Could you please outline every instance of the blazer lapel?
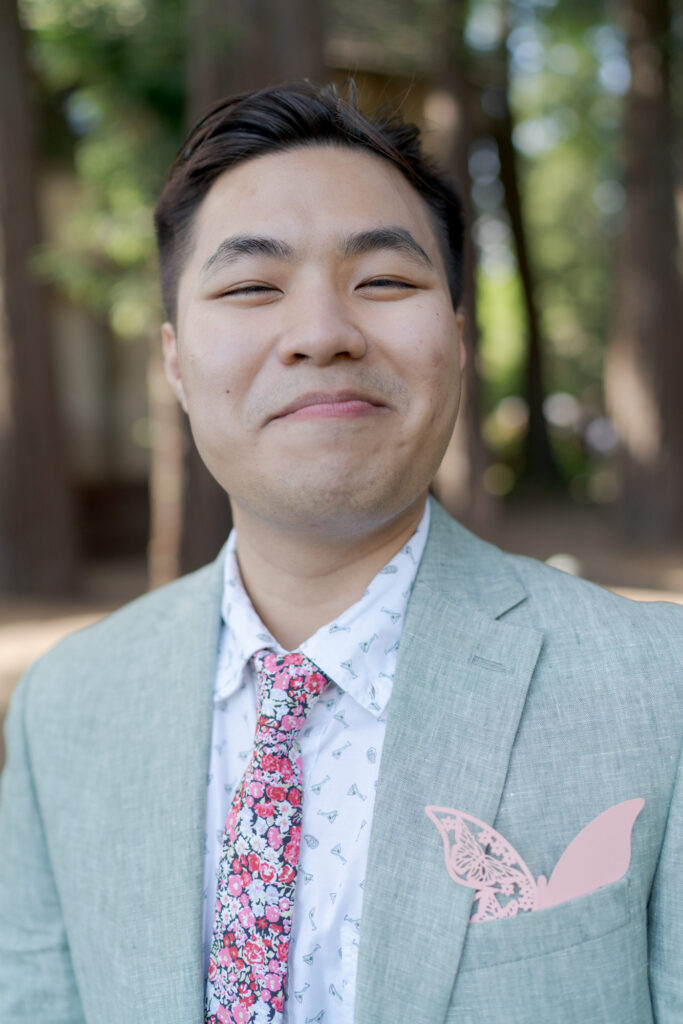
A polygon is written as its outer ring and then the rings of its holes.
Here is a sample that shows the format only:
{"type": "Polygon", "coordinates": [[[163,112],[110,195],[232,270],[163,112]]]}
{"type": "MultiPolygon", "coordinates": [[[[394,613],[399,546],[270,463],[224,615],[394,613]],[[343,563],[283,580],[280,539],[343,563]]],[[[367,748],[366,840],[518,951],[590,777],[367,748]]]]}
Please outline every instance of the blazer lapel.
{"type": "Polygon", "coordinates": [[[460,958],[470,912],[473,892],[451,881],[445,868],[442,840],[424,810],[428,804],[457,808],[492,824],[496,816],[513,742],[543,638],[537,631],[500,622],[498,617],[525,599],[525,590],[501,553],[473,537],[432,504],[432,528],[407,614],[390,706],[373,819],[361,928],[355,1018],[356,1024],[392,1024],[397,1020],[410,1020],[412,1024],[434,1024],[445,1016],[460,958]]]}
{"type": "Polygon", "coordinates": [[[213,680],[220,623],[221,557],[212,566],[170,587],[167,596],[160,596],[150,631],[149,659],[129,682],[130,713],[125,723],[126,774],[116,839],[121,876],[128,881],[118,912],[126,958],[130,957],[126,972],[132,1019],[162,1020],[167,1024],[188,1024],[203,1021],[202,904],[207,770],[210,746],[213,680]]]}

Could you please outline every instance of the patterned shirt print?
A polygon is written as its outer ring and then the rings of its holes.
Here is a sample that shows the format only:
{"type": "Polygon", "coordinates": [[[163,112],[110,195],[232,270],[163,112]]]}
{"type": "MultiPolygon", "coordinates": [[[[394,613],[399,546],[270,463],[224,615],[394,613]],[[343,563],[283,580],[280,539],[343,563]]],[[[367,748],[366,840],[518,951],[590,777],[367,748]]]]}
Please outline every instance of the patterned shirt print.
{"type": "MultiPolygon", "coordinates": [[[[359,601],[304,642],[299,649],[333,682],[324,690],[302,730],[300,742],[303,765],[303,832],[293,913],[284,1021],[288,1024],[318,1024],[323,1021],[345,1024],[352,1022],[363,889],[374,800],[390,696],[406,608],[430,527],[428,503],[416,533],[377,575],[359,601]]],[[[233,531],[226,548],[222,630],[215,681],[212,744],[208,781],[204,922],[205,978],[211,944],[218,867],[225,823],[231,802],[251,755],[256,723],[256,683],[250,658],[263,647],[284,653],[257,615],[242,584],[236,557],[237,539],[233,531]]]]}

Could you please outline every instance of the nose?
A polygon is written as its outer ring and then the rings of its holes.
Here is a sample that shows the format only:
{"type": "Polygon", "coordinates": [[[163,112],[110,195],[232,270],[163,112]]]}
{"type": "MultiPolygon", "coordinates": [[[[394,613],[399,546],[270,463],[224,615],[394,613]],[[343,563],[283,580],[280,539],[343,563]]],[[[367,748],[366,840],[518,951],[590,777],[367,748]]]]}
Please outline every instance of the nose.
{"type": "Polygon", "coordinates": [[[283,312],[284,321],[278,345],[279,358],[287,365],[306,360],[315,365],[327,365],[341,358],[360,359],[367,353],[367,342],[361,329],[354,321],[344,299],[331,287],[308,288],[296,298],[292,295],[288,310],[283,312]]]}

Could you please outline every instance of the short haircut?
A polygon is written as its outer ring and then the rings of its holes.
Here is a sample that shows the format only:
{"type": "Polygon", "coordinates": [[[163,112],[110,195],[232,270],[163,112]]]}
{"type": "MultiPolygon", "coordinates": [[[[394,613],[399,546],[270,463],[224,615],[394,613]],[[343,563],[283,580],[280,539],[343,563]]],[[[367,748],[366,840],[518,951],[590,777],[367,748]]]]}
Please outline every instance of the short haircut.
{"type": "Polygon", "coordinates": [[[371,119],[360,112],[352,82],[348,101],[342,98],[334,85],[319,87],[304,81],[298,83],[244,93],[222,100],[209,111],[188,134],[173,163],[155,210],[155,225],[159,256],[162,296],[167,318],[175,322],[179,279],[192,247],[192,229],[197,210],[216,179],[229,168],[261,155],[314,145],[331,145],[359,149],[376,154],[395,166],[425,201],[431,213],[446,271],[452,303],[456,309],[461,298],[463,234],[462,205],[456,191],[423,153],[418,127],[404,121],[395,109],[386,109],[371,119]]]}

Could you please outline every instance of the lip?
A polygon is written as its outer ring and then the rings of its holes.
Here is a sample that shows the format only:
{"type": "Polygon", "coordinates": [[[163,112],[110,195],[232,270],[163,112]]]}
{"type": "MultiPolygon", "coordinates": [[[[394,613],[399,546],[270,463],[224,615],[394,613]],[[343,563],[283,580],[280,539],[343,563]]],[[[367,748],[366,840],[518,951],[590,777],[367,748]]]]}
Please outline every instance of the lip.
{"type": "Polygon", "coordinates": [[[372,414],[388,408],[385,404],[361,392],[350,390],[344,390],[333,392],[310,392],[298,397],[271,417],[271,421],[285,418],[292,419],[317,418],[345,418],[372,414]]]}

